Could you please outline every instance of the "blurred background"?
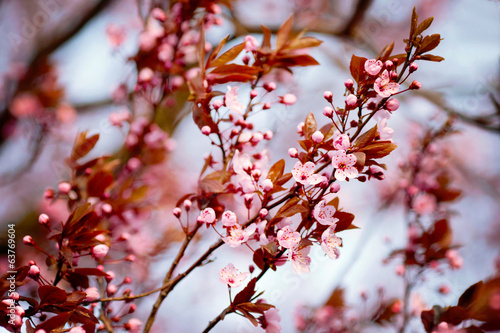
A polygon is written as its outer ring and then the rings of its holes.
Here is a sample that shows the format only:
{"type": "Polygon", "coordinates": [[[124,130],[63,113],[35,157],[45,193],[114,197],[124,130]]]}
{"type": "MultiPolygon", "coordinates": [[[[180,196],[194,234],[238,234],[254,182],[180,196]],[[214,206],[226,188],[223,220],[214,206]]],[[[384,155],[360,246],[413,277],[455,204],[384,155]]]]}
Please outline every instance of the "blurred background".
{"type": "MultiPolygon", "coordinates": [[[[454,239],[465,262],[460,270],[432,273],[416,288],[424,307],[452,305],[469,285],[492,274],[500,247],[500,111],[499,106],[500,2],[491,0],[416,0],[404,2],[393,0],[241,0],[234,1],[232,11],[224,9],[222,25],[210,27],[206,39],[215,45],[226,35],[231,34],[229,46],[242,41],[245,35],[252,34],[260,41],[260,24],[275,30],[289,15],[294,14],[294,30],[303,30],[325,42],[311,53],[321,65],[294,70],[294,76],[278,72],[273,79],[279,83],[278,93],[293,92],[299,100],[294,106],[276,105],[271,113],[260,114],[254,120],[258,128],[275,132],[269,147],[272,161],[287,158],[287,168],[293,166],[286,150],[297,145],[296,125],[311,111],[321,125],[328,121],[320,115],[325,104],[322,91],[329,90],[343,103],[344,81],[349,78],[349,62],[352,54],[372,58],[388,43],[395,41],[395,50],[402,50],[409,30],[411,10],[415,5],[421,19],[435,16],[429,33],[440,33],[443,39],[435,53],[445,58],[442,63],[423,62],[412,78],[423,83],[422,90],[400,97],[401,107],[390,119],[398,149],[384,160],[388,167],[385,181],[342,184],[340,205],[356,215],[355,224],[361,228],[344,233],[341,257],[335,261],[325,258],[319,247],[313,248],[311,274],[296,275],[289,265],[263,278],[258,290],[265,290],[264,298],[280,310],[283,332],[294,332],[294,314],[298,305],[321,306],[336,287],[344,288],[347,301],[353,305],[352,316],[359,316],[365,309],[360,305],[360,293],[375,297],[377,289],[384,286],[388,296],[400,297],[404,285],[395,272],[396,261],[385,265],[383,261],[393,249],[405,246],[406,228],[403,208],[396,205],[380,211],[384,194],[399,181],[398,163],[406,159],[410,151],[410,140],[421,134],[421,129],[441,123],[450,115],[456,115],[458,132],[442,142],[450,159],[455,185],[463,190],[460,200],[452,206],[454,239]],[[437,292],[444,284],[451,290],[446,294],[437,292]]],[[[144,26],[143,18],[157,0],[2,0],[0,6],[0,226],[4,232],[8,223],[16,223],[19,238],[38,227],[37,215],[48,211],[64,220],[65,207],[49,207],[43,196],[44,189],[70,177],[64,160],[69,154],[77,132],[100,133],[101,139],[91,155],[114,154],[123,143],[128,129],[112,127],[108,119],[110,113],[142,106],[116,103],[117,88],[126,86],[125,96],[133,90],[137,74],[135,64],[128,59],[137,53],[139,35],[144,26]],[[38,121],[23,116],[32,101],[20,99],[21,106],[13,104],[17,96],[31,89],[41,89],[45,98],[43,107],[51,110],[49,121],[38,121]],[[123,38],[118,48],[116,38],[123,38]]],[[[188,94],[180,91],[174,118],[163,119],[163,126],[176,141],[176,148],[167,161],[155,169],[159,181],[154,194],[158,204],[145,231],[136,235],[138,243],[146,241],[159,221],[174,220],[170,212],[179,198],[195,188],[198,174],[204,162],[202,156],[213,149],[188,115],[190,108],[183,100],[188,94]]],[[[248,253],[242,250],[216,252],[215,262],[198,269],[175,290],[162,306],[156,332],[198,332],[227,305],[226,287],[217,280],[218,271],[229,261],[242,268],[252,263],[248,253]]],[[[145,287],[157,286],[175,250],[174,246],[156,257],[150,270],[134,273],[145,280],[145,287]]],[[[213,332],[257,332],[247,321],[231,314],[213,332]]],[[[154,298],[147,298],[139,302],[137,318],[146,318],[154,298]]],[[[416,319],[411,324],[416,333],[424,330],[416,319]]],[[[214,239],[205,239],[198,244],[200,249],[214,239]]],[[[385,332],[388,328],[376,327],[365,330],[385,332]]],[[[19,246],[18,260],[24,260],[19,246]]],[[[247,95],[242,87],[241,96],[247,95]]]]}

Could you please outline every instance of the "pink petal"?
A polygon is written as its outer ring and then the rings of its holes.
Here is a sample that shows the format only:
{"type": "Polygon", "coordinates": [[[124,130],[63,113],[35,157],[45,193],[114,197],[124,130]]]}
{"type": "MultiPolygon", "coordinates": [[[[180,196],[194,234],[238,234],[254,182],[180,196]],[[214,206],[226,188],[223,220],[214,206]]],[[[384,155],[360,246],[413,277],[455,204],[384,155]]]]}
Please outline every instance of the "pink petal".
{"type": "Polygon", "coordinates": [[[305,170],[306,174],[311,175],[314,173],[315,165],[313,162],[309,162],[305,163],[304,168],[304,172],[305,170]]]}
{"type": "Polygon", "coordinates": [[[335,178],[340,181],[345,181],[346,175],[344,171],[340,169],[337,169],[335,172],[335,178]]]}

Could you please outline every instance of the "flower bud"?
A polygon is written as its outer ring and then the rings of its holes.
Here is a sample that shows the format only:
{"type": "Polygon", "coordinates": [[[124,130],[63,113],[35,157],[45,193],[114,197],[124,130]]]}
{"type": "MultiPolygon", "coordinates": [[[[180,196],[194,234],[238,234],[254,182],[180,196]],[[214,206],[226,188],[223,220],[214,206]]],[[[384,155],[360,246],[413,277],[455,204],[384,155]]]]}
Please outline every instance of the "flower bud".
{"type": "Polygon", "coordinates": [[[346,105],[350,108],[355,108],[357,104],[357,97],[353,94],[349,94],[346,99],[345,101],[346,105]]]}
{"type": "Polygon", "coordinates": [[[47,226],[50,220],[48,215],[43,213],[41,214],[40,215],[38,220],[41,225],[47,226]]]}
{"type": "Polygon", "coordinates": [[[273,137],[273,132],[269,130],[267,130],[264,134],[263,138],[267,140],[271,140],[273,137]]]}
{"type": "Polygon", "coordinates": [[[312,141],[316,143],[321,143],[323,141],[324,137],[324,135],[319,131],[317,131],[313,133],[311,137],[312,141]]]}
{"type": "Polygon", "coordinates": [[[331,103],[333,100],[333,93],[330,91],[325,91],[324,93],[324,97],[327,101],[331,103]]]}
{"type": "Polygon", "coordinates": [[[351,90],[352,89],[354,85],[354,81],[351,79],[347,79],[344,83],[345,87],[349,90],[351,90]]]}
{"type": "Polygon", "coordinates": [[[29,246],[33,246],[35,243],[32,237],[28,235],[23,237],[23,242],[24,244],[29,246]]]}
{"type": "Polygon", "coordinates": [[[260,219],[261,218],[265,218],[268,214],[268,210],[264,208],[262,208],[259,212],[260,219]]]}
{"type": "Polygon", "coordinates": [[[275,87],[277,87],[275,82],[270,82],[268,83],[264,83],[263,87],[266,91],[271,92],[277,88],[275,87]]]}
{"type": "Polygon", "coordinates": [[[263,108],[263,110],[266,110],[271,108],[271,103],[264,103],[263,108]]]}
{"type": "Polygon", "coordinates": [[[94,246],[92,250],[92,255],[93,253],[94,258],[99,259],[104,258],[107,254],[109,250],[109,248],[108,246],[103,244],[99,244],[99,245],[94,246]]]}
{"type": "Polygon", "coordinates": [[[98,289],[95,287],[90,287],[86,289],[85,290],[86,295],[85,300],[87,302],[93,302],[100,298],[100,295],[98,289]]]}
{"type": "Polygon", "coordinates": [[[53,189],[51,188],[47,188],[44,193],[44,198],[47,199],[51,199],[53,198],[55,194],[53,189]]]}
{"type": "Polygon", "coordinates": [[[330,191],[331,193],[335,193],[339,192],[340,188],[340,184],[338,183],[332,183],[330,187],[330,191]]]}
{"type": "Polygon", "coordinates": [[[415,72],[418,68],[418,64],[414,62],[412,62],[409,67],[409,72],[411,73],[415,72]]]}
{"type": "Polygon", "coordinates": [[[123,281],[123,284],[128,284],[132,283],[132,278],[128,276],[126,276],[123,281]]]}
{"type": "Polygon", "coordinates": [[[257,90],[253,89],[255,90],[251,90],[250,94],[250,98],[252,99],[256,97],[257,97],[258,93],[257,90]]]}
{"type": "Polygon", "coordinates": [[[184,199],[183,205],[187,212],[188,211],[189,211],[192,205],[192,201],[188,199],[186,199],[185,201],[184,199]]]}
{"type": "Polygon", "coordinates": [[[400,104],[398,100],[394,98],[390,98],[385,104],[385,108],[389,111],[395,111],[399,108],[400,104]]]}
{"type": "Polygon", "coordinates": [[[155,19],[162,22],[166,21],[167,17],[165,13],[162,9],[158,8],[154,8],[151,13],[151,16],[155,19]]]}
{"type": "Polygon", "coordinates": [[[113,284],[109,284],[107,288],[106,287],[106,291],[109,297],[110,296],[111,296],[115,294],[117,290],[117,287],[113,284]]]}
{"type": "Polygon", "coordinates": [[[325,107],[323,110],[323,115],[329,118],[332,118],[334,112],[332,108],[330,107],[325,107]]]}
{"type": "Polygon", "coordinates": [[[181,209],[179,207],[175,207],[172,212],[175,217],[180,218],[182,210],[181,212],[181,209]]]}
{"type": "Polygon", "coordinates": [[[273,184],[271,180],[272,179],[265,179],[262,183],[262,188],[264,192],[268,192],[272,190],[273,188],[273,184]]]}
{"type": "Polygon", "coordinates": [[[422,84],[418,81],[413,81],[410,86],[409,89],[412,90],[417,90],[421,88],[422,84]]]}
{"type": "Polygon", "coordinates": [[[211,132],[211,128],[208,126],[203,126],[201,129],[202,134],[206,135],[208,136],[211,132]]]}
{"type": "Polygon", "coordinates": [[[68,194],[72,187],[68,182],[60,182],[62,183],[58,184],[58,189],[61,194],[68,194]]]}
{"type": "Polygon", "coordinates": [[[244,197],[245,207],[246,205],[247,209],[250,209],[252,207],[253,199],[253,194],[245,194],[244,197]]]}
{"type": "Polygon", "coordinates": [[[298,152],[296,148],[289,148],[288,153],[290,157],[294,158],[298,157],[298,152]]]}
{"type": "Polygon", "coordinates": [[[213,106],[215,110],[217,110],[222,106],[223,102],[220,100],[216,100],[213,102],[213,106]]]}
{"type": "Polygon", "coordinates": [[[284,104],[285,105],[290,106],[296,103],[297,99],[298,98],[294,95],[289,93],[287,94],[286,94],[281,97],[280,98],[280,103],[284,104]]]}
{"type": "Polygon", "coordinates": [[[113,280],[116,276],[114,272],[112,271],[107,271],[106,274],[105,278],[108,283],[113,280]]]}
{"type": "Polygon", "coordinates": [[[31,265],[28,273],[31,277],[38,277],[40,273],[40,271],[39,267],[35,265],[31,265]]]}

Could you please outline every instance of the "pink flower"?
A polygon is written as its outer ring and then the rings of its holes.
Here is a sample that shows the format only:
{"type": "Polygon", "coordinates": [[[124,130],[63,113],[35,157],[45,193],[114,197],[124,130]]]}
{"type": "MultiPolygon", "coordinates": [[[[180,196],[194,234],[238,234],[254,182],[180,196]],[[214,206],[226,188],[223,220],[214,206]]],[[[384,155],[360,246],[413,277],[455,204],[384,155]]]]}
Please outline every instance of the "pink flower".
{"type": "Polygon", "coordinates": [[[372,59],[371,60],[367,60],[364,65],[365,71],[369,74],[373,76],[375,76],[379,73],[383,66],[383,64],[380,60],[372,59]]]}
{"type": "Polygon", "coordinates": [[[114,48],[116,48],[120,46],[124,41],[126,37],[126,31],[124,27],[121,27],[114,24],[109,24],[106,29],[106,36],[107,34],[109,44],[114,48]]]}
{"type": "Polygon", "coordinates": [[[258,45],[256,38],[250,35],[246,35],[244,39],[245,45],[245,49],[248,53],[249,52],[255,51],[258,45]]]}
{"type": "Polygon", "coordinates": [[[264,328],[266,333],[280,333],[282,328],[280,324],[281,318],[278,309],[274,308],[271,308],[264,313],[264,317],[266,324],[265,328],[263,327],[264,328]]]}
{"type": "Polygon", "coordinates": [[[317,221],[321,224],[326,225],[332,225],[336,224],[337,221],[338,223],[338,219],[334,217],[336,210],[334,206],[326,205],[326,201],[325,200],[321,200],[315,207],[313,211],[313,215],[317,221]]]}
{"type": "Polygon", "coordinates": [[[298,245],[301,239],[300,234],[297,232],[292,231],[289,226],[287,226],[278,231],[277,235],[277,239],[279,243],[280,246],[291,249],[298,245]]]}
{"type": "Polygon", "coordinates": [[[314,185],[319,183],[323,181],[325,177],[315,174],[314,173],[315,166],[313,162],[307,162],[303,165],[299,160],[295,165],[292,171],[292,174],[295,180],[305,186],[310,185],[314,185]]]}
{"type": "Polygon", "coordinates": [[[211,208],[206,208],[202,211],[201,211],[199,216],[197,220],[198,220],[198,222],[210,224],[214,223],[216,218],[215,211],[211,208]]]}
{"type": "Polygon", "coordinates": [[[295,104],[297,100],[297,97],[294,95],[289,93],[282,96],[280,96],[280,103],[284,104],[289,106],[295,104]]]}
{"type": "Polygon", "coordinates": [[[132,318],[124,325],[126,325],[126,329],[131,333],[139,333],[142,323],[139,319],[133,318],[132,318]]]}
{"type": "Polygon", "coordinates": [[[237,224],[233,227],[228,230],[229,236],[222,238],[224,242],[232,247],[236,247],[248,241],[248,238],[254,233],[256,229],[256,226],[253,222],[252,224],[248,226],[244,231],[241,226],[242,225],[237,224]]]}
{"type": "Polygon", "coordinates": [[[322,239],[321,246],[323,250],[329,257],[333,259],[337,259],[339,257],[340,253],[338,247],[342,245],[342,239],[336,236],[334,232],[334,228],[330,227],[324,231],[322,235],[322,239]]]}
{"type": "Polygon", "coordinates": [[[399,84],[395,82],[390,82],[389,74],[387,70],[384,70],[381,76],[382,77],[377,78],[374,84],[374,90],[382,97],[388,97],[398,92],[400,88],[399,84]]]}
{"type": "Polygon", "coordinates": [[[109,115],[109,121],[113,126],[120,127],[121,129],[123,121],[129,121],[130,119],[130,114],[128,110],[124,110],[120,112],[114,112],[109,115]]]}
{"type": "Polygon", "coordinates": [[[433,196],[429,194],[424,194],[417,196],[413,201],[413,208],[416,213],[421,214],[429,214],[435,211],[437,207],[436,198],[433,196]]]}
{"type": "Polygon", "coordinates": [[[299,274],[304,273],[310,273],[310,267],[309,267],[311,260],[308,255],[310,251],[310,246],[299,249],[297,248],[292,248],[288,250],[287,255],[288,255],[288,259],[292,262],[292,266],[295,271],[299,274]]]}
{"type": "Polygon", "coordinates": [[[358,174],[358,170],[354,166],[357,160],[355,154],[348,154],[343,150],[333,151],[332,162],[332,166],[336,169],[335,174],[335,178],[340,181],[344,181],[346,178],[355,178],[358,174]]]}
{"type": "Polygon", "coordinates": [[[85,296],[85,301],[90,302],[92,302],[100,298],[100,295],[98,289],[95,287],[90,287],[86,289],[85,288],[86,298],[85,296]]]}
{"type": "Polygon", "coordinates": [[[93,256],[97,259],[99,259],[104,258],[107,254],[109,250],[109,248],[107,245],[101,244],[93,247],[92,252],[93,256]]]}
{"type": "Polygon", "coordinates": [[[394,131],[393,129],[387,126],[387,119],[382,119],[378,122],[377,127],[377,131],[381,140],[392,140],[392,138],[394,131]]]}
{"type": "Polygon", "coordinates": [[[351,146],[349,136],[346,134],[340,134],[339,130],[334,133],[333,147],[338,150],[346,150],[351,146]]]}
{"type": "Polygon", "coordinates": [[[223,213],[221,218],[223,226],[226,227],[231,227],[237,225],[237,217],[235,213],[231,211],[228,210],[223,213]]]}
{"type": "Polygon", "coordinates": [[[236,287],[240,286],[242,282],[246,279],[249,274],[250,273],[241,273],[232,265],[234,264],[229,263],[228,265],[221,270],[219,274],[220,276],[220,281],[223,283],[227,284],[232,287],[236,287]]]}
{"type": "Polygon", "coordinates": [[[233,87],[229,86],[227,86],[228,90],[226,93],[225,98],[225,103],[228,108],[232,111],[239,114],[243,114],[245,109],[244,105],[240,102],[237,100],[238,94],[238,86],[233,87]]]}

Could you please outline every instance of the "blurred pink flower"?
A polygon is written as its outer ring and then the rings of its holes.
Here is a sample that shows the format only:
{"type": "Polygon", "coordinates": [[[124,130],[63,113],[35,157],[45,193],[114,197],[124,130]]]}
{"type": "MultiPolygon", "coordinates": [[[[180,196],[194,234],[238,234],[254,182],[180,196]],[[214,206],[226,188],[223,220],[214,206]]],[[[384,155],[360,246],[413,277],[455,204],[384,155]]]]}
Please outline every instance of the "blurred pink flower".
{"type": "Polygon", "coordinates": [[[233,264],[229,263],[228,265],[221,270],[219,274],[220,276],[220,281],[232,287],[236,287],[240,286],[243,281],[248,277],[249,273],[241,273],[235,268],[233,264]]]}

